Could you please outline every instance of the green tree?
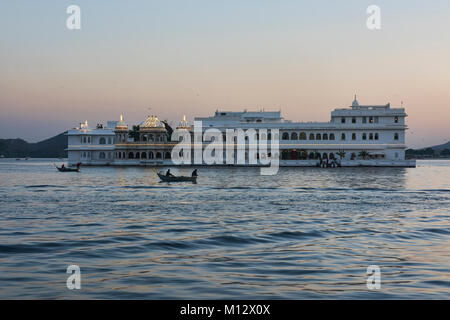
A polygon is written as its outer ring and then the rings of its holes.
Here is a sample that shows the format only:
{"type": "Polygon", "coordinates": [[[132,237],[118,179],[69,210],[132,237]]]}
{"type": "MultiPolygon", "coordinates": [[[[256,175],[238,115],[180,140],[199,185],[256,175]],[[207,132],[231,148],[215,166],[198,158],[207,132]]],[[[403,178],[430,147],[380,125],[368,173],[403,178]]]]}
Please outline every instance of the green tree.
{"type": "Polygon", "coordinates": [[[336,154],[341,158],[339,159],[343,159],[345,157],[346,153],[342,150],[341,150],[336,154]]]}
{"type": "Polygon", "coordinates": [[[129,130],[128,135],[129,137],[134,139],[134,141],[139,141],[139,132],[140,128],[139,125],[133,125],[132,128],[132,130],[129,130]]]}
{"type": "Polygon", "coordinates": [[[368,152],[363,150],[364,151],[359,152],[358,156],[363,159],[367,159],[369,157],[369,153],[368,152]]]}
{"type": "Polygon", "coordinates": [[[169,125],[167,120],[162,120],[164,121],[161,121],[164,125],[166,129],[167,133],[166,132],[167,137],[167,141],[171,142],[171,137],[173,132],[173,128],[169,125]]]}

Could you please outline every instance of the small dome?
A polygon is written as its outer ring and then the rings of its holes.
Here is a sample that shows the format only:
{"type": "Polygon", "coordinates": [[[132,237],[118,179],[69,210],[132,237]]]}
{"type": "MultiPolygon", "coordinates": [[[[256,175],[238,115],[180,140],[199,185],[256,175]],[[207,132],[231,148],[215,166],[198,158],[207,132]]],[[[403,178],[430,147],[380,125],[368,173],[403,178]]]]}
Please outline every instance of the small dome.
{"type": "Polygon", "coordinates": [[[355,96],[353,103],[352,101],[352,107],[358,107],[359,105],[358,101],[357,100],[356,93],[355,96]]]}
{"type": "Polygon", "coordinates": [[[127,130],[128,128],[127,124],[125,123],[123,119],[123,115],[120,115],[119,121],[118,121],[116,125],[116,129],[122,129],[127,130]]]}
{"type": "Polygon", "coordinates": [[[80,123],[80,129],[89,129],[88,122],[86,119],[84,123],[80,123]]]}
{"type": "Polygon", "coordinates": [[[149,116],[144,122],[140,124],[140,128],[165,128],[165,125],[155,116],[149,116]]]}
{"type": "Polygon", "coordinates": [[[186,121],[186,116],[184,115],[182,120],[180,122],[177,128],[178,129],[190,129],[190,126],[187,120],[186,121]]]}

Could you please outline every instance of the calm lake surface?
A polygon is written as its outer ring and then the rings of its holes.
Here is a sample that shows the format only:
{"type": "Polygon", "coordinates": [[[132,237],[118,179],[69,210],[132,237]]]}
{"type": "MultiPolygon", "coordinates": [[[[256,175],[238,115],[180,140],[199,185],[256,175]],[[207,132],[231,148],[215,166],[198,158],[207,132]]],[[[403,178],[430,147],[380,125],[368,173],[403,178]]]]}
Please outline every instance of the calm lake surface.
{"type": "MultiPolygon", "coordinates": [[[[0,298],[55,299],[222,299],[298,299],[321,298],[329,299],[450,298],[450,161],[417,161],[417,168],[281,168],[277,176],[260,176],[258,168],[198,168],[198,183],[161,184],[152,168],[83,167],[81,173],[58,173],[50,160],[21,161],[2,159],[0,163],[0,298]],[[67,267],[73,263],[81,267],[81,290],[67,290],[67,267]],[[366,285],[368,265],[378,265],[381,269],[381,289],[370,291],[366,285]]],[[[174,174],[189,174],[192,169],[171,169],[174,174]]]]}

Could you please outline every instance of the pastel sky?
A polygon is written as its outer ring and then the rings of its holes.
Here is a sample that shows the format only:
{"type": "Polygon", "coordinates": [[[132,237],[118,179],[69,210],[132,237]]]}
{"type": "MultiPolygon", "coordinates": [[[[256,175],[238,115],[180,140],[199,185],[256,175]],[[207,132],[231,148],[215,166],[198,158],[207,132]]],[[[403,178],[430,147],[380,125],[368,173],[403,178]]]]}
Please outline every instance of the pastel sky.
{"type": "Polygon", "coordinates": [[[398,107],[403,100],[408,116],[407,144],[412,148],[440,144],[450,140],[450,0],[345,1],[327,0],[166,0],[162,1],[138,0],[123,1],[113,0],[16,0],[0,2],[0,138],[24,138],[29,141],[37,141],[60,133],[86,119],[92,124],[117,119],[122,112],[128,124],[138,123],[153,113],[176,124],[185,113],[190,121],[195,116],[209,116],[217,109],[235,110],[250,109],[280,109],[285,119],[305,121],[328,121],[332,108],[349,106],[356,92],[360,104],[390,104],[398,107]],[[67,30],[66,25],[66,9],[71,3],[81,7],[81,30],[67,30]],[[366,29],[367,7],[376,3],[381,9],[381,30],[373,31],[366,29]]]}

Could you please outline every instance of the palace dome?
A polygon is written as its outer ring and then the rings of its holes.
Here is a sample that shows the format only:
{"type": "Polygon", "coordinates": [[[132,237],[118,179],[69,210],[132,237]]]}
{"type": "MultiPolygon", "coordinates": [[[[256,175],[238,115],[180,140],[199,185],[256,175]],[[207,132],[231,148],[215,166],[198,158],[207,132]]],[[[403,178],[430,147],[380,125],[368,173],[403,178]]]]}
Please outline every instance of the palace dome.
{"type": "Polygon", "coordinates": [[[178,126],[177,125],[177,129],[190,129],[190,127],[188,121],[186,120],[186,116],[184,115],[182,120],[180,122],[178,126]]]}
{"type": "Polygon", "coordinates": [[[119,120],[116,124],[116,127],[114,128],[121,130],[128,130],[128,125],[124,122],[123,117],[123,115],[120,115],[120,119],[119,120]]]}
{"type": "Polygon", "coordinates": [[[165,125],[155,116],[149,116],[145,121],[140,124],[140,128],[142,129],[161,128],[165,128],[165,125]]]}

